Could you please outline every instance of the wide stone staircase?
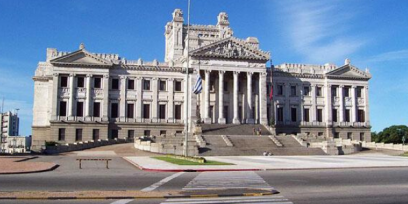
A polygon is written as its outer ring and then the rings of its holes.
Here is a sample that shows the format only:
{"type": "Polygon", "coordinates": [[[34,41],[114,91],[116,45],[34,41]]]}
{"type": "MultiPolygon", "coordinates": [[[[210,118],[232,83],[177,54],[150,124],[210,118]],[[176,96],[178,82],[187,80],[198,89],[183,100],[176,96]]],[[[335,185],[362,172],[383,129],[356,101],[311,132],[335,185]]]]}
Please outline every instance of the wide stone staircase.
{"type": "Polygon", "coordinates": [[[284,148],[281,148],[279,152],[279,155],[326,155],[326,153],[320,148],[309,148],[301,146],[298,141],[295,140],[292,136],[288,135],[286,136],[276,136],[276,137],[282,144],[284,148]]]}
{"type": "Polygon", "coordinates": [[[264,135],[269,135],[270,133],[263,125],[255,124],[240,124],[242,125],[227,124],[221,125],[223,124],[203,124],[201,125],[202,129],[202,134],[205,135],[254,135],[254,129],[256,130],[261,129],[261,134],[264,135]]]}

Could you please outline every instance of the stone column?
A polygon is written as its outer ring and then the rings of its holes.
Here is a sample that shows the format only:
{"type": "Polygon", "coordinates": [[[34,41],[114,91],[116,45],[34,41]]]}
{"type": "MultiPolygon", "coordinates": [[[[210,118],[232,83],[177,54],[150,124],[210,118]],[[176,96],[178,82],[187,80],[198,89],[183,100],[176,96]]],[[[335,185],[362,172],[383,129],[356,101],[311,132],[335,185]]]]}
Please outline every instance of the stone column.
{"type": "Polygon", "coordinates": [[[344,92],[343,88],[344,90],[344,85],[340,85],[339,88],[339,122],[344,122],[344,92]]]}
{"type": "Polygon", "coordinates": [[[298,118],[297,118],[300,124],[303,120],[304,116],[304,108],[303,103],[304,105],[303,98],[304,100],[303,86],[301,82],[299,85],[298,83],[298,87],[297,85],[299,92],[298,90],[299,96],[299,105],[298,118]]]}
{"type": "Polygon", "coordinates": [[[238,81],[239,72],[238,71],[234,71],[233,74],[233,108],[233,124],[240,124],[239,118],[238,115],[238,86],[239,82],[238,81]]]}
{"type": "Polygon", "coordinates": [[[59,91],[59,75],[58,73],[54,73],[53,76],[53,84],[52,101],[52,109],[51,120],[57,120],[58,107],[59,91]]]}
{"type": "Polygon", "coordinates": [[[74,96],[74,90],[75,90],[74,86],[74,82],[75,74],[70,74],[69,77],[69,84],[70,82],[69,89],[69,99],[68,116],[68,120],[74,120],[74,110],[75,104],[74,106],[75,101],[74,96]]]}
{"type": "Polygon", "coordinates": [[[109,88],[110,90],[109,81],[109,74],[105,74],[103,78],[103,101],[102,106],[103,104],[102,113],[102,121],[108,121],[108,116],[109,116],[108,112],[109,108],[109,88]]]}
{"type": "Polygon", "coordinates": [[[152,120],[153,122],[157,122],[158,120],[158,88],[158,78],[156,77],[155,76],[152,80],[152,90],[153,94],[152,103],[152,120]]]}
{"type": "Polygon", "coordinates": [[[168,112],[167,116],[168,122],[173,123],[174,123],[174,80],[173,78],[169,78],[168,81],[168,101],[167,108],[168,112]]]}
{"type": "Polygon", "coordinates": [[[142,85],[143,78],[141,77],[137,77],[136,80],[136,90],[137,94],[136,109],[136,120],[137,122],[141,122],[142,120],[142,106],[143,100],[142,93],[143,95],[142,88],[143,88],[142,85]]]}
{"type": "Polygon", "coordinates": [[[205,99],[204,104],[205,102],[204,117],[204,123],[209,124],[211,123],[211,119],[209,115],[209,111],[210,105],[209,106],[210,100],[210,75],[211,71],[209,70],[205,70],[205,99]]]}
{"type": "Polygon", "coordinates": [[[369,107],[369,89],[368,85],[364,87],[364,106],[365,116],[365,120],[366,126],[370,126],[370,122],[369,107]]]}
{"type": "Polygon", "coordinates": [[[266,77],[267,73],[265,72],[261,72],[259,76],[259,121],[260,119],[259,123],[263,125],[267,125],[268,124],[267,117],[267,99],[266,94],[267,96],[266,89],[266,77]]]}
{"type": "Polygon", "coordinates": [[[285,124],[287,124],[291,122],[291,114],[290,97],[290,84],[287,82],[285,82],[284,87],[285,101],[284,114],[284,120],[285,124]]]}
{"type": "Polygon", "coordinates": [[[219,124],[225,124],[226,122],[226,120],[224,114],[224,97],[223,99],[224,91],[224,75],[225,71],[219,71],[219,105],[219,109],[218,107],[219,112],[219,116],[218,121],[219,124]]]}
{"type": "Polygon", "coordinates": [[[317,89],[316,85],[312,84],[314,85],[309,86],[311,87],[311,104],[312,102],[309,114],[310,118],[311,123],[312,122],[316,122],[317,120],[316,113],[317,115],[317,110],[316,93],[316,87],[317,89]]]}
{"type": "Polygon", "coordinates": [[[247,72],[247,112],[247,119],[246,123],[250,124],[254,124],[253,108],[252,97],[252,77],[253,73],[251,72],[247,72]]]}
{"type": "Polygon", "coordinates": [[[351,122],[353,123],[357,122],[357,101],[356,90],[356,86],[353,85],[351,88],[352,105],[351,110],[351,122]]]}
{"type": "Polygon", "coordinates": [[[86,74],[86,101],[85,99],[86,107],[85,120],[88,121],[92,120],[91,119],[91,115],[92,101],[92,84],[91,86],[92,79],[92,75],[88,74],[87,76],[86,74]]]}
{"type": "Polygon", "coordinates": [[[121,83],[120,92],[119,112],[120,116],[119,121],[121,122],[125,122],[126,120],[126,88],[127,76],[120,76],[120,85],[121,83]]]}
{"type": "Polygon", "coordinates": [[[326,122],[326,126],[328,127],[332,125],[332,98],[331,91],[332,85],[326,83],[325,90],[326,88],[326,92],[325,96],[326,98],[325,103],[325,107],[326,117],[325,115],[326,122]]]}

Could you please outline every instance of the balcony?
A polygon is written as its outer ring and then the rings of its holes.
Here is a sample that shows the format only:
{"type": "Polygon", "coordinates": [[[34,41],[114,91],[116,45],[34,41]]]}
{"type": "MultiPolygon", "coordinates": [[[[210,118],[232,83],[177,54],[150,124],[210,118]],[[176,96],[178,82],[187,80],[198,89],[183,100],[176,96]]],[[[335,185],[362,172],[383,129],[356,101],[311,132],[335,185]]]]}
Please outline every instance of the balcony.
{"type": "Polygon", "coordinates": [[[62,97],[69,97],[69,95],[70,89],[66,87],[62,87],[64,88],[59,88],[59,96],[62,97]]]}

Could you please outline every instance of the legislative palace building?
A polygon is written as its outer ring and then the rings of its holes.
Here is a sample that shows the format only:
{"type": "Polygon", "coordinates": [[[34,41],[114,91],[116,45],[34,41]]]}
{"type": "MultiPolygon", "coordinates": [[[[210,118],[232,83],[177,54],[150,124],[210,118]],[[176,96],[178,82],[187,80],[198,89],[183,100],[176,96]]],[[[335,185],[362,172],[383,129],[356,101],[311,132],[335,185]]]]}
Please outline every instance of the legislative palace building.
{"type": "Polygon", "coordinates": [[[196,128],[202,124],[263,124],[274,134],[286,133],[290,134],[303,133],[331,137],[351,138],[357,140],[371,140],[370,133],[368,90],[368,81],[371,77],[368,70],[362,71],[350,64],[349,59],[340,67],[332,64],[318,65],[294,64],[286,64],[266,66],[271,57],[269,52],[261,51],[257,37],[242,39],[235,38],[226,13],[222,12],[218,16],[216,25],[190,25],[188,34],[182,11],[177,8],[173,13],[172,21],[165,25],[165,57],[164,62],[157,61],[145,62],[141,59],[129,60],[116,54],[90,53],[82,43],[75,52],[62,52],[52,48],[47,48],[46,61],[39,63],[34,75],[33,140],[33,149],[47,141],[70,143],[102,139],[129,138],[145,135],[156,135],[182,133],[184,129],[184,121],[188,118],[190,125],[190,130],[193,134],[196,128]],[[198,95],[191,92],[199,76],[202,80],[202,91],[198,95]],[[185,78],[187,67],[189,68],[189,79],[185,78]],[[190,93],[186,101],[186,91],[190,93]]]}

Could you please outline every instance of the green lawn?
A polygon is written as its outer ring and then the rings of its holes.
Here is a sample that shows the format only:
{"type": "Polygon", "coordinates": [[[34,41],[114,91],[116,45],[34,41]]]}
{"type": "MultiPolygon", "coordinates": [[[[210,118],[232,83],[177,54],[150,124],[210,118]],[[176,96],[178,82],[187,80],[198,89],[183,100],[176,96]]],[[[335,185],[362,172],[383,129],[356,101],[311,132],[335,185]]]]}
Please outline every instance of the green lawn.
{"type": "Polygon", "coordinates": [[[408,157],[408,152],[403,152],[405,153],[400,156],[403,156],[408,157]]]}
{"type": "Polygon", "coordinates": [[[221,162],[208,160],[204,163],[202,163],[180,159],[164,156],[158,156],[156,157],[152,157],[152,158],[164,161],[175,164],[180,165],[233,165],[235,164],[221,162]]]}

